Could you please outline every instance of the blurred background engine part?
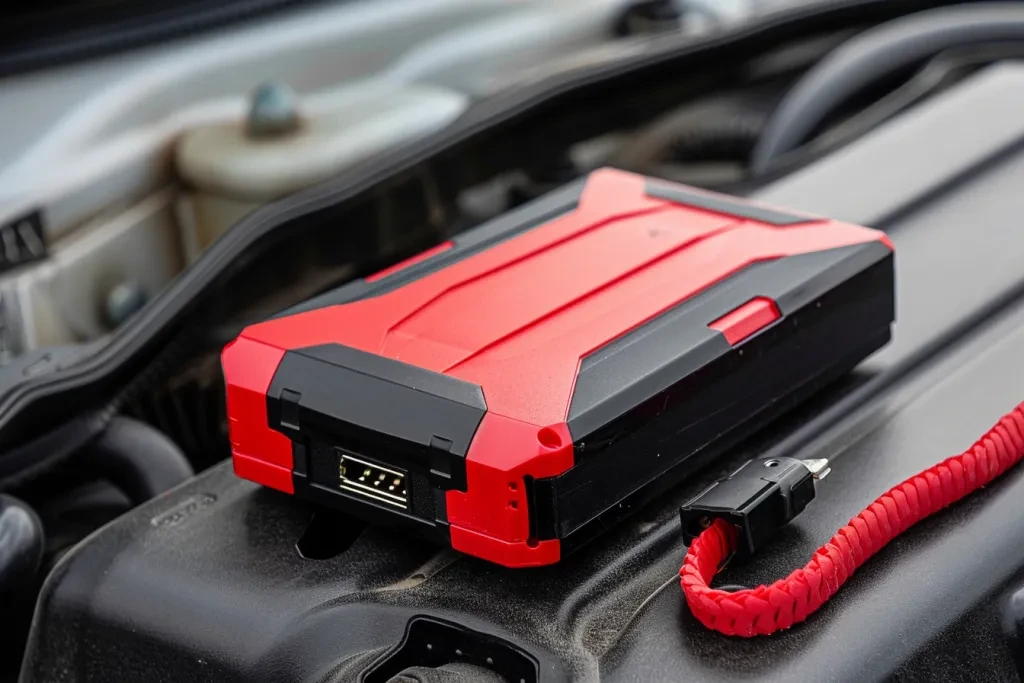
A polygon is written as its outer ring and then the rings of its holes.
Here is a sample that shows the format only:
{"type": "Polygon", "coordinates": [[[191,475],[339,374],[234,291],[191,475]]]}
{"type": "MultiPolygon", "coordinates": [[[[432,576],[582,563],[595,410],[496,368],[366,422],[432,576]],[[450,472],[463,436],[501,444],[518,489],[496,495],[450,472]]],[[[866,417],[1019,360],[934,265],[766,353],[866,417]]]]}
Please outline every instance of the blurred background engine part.
{"type": "Polygon", "coordinates": [[[733,0],[714,10],[692,0],[369,0],[310,5],[170,43],[6,78],[0,112],[6,131],[0,142],[0,363],[33,349],[92,340],[105,334],[138,310],[235,220],[265,202],[316,183],[359,160],[426,135],[456,119],[470,102],[526,69],[651,31],[695,31],[739,21],[755,3],[733,0]]]}
{"type": "MultiPolygon", "coordinates": [[[[950,104],[941,96],[994,63],[1021,60],[1024,49],[1001,20],[995,41],[943,42],[897,73],[843,95],[761,173],[752,167],[753,152],[788,92],[836,67],[831,55],[844,45],[887,45],[869,25],[797,23],[783,40],[763,40],[758,27],[707,41],[673,70],[666,60],[617,78],[623,64],[669,48],[688,54],[690,33],[743,20],[740,14],[672,14],[683,2],[540,1],[372,0],[374,12],[407,12],[373,34],[365,2],[354,0],[337,6],[311,2],[304,15],[248,26],[249,47],[235,32],[222,32],[219,45],[195,38],[183,48],[151,48],[132,56],[10,79],[0,106],[9,134],[0,139],[0,350],[3,384],[17,389],[113,347],[137,327],[151,329],[160,291],[237,217],[270,200],[341,172],[364,179],[367,187],[323,215],[306,205],[314,191],[261,211],[278,214],[274,247],[235,251],[229,279],[206,287],[129,385],[117,385],[114,403],[58,426],[60,410],[39,410],[42,431],[62,442],[13,441],[0,459],[0,489],[35,510],[45,532],[42,564],[35,560],[38,540],[18,545],[19,567],[35,567],[39,581],[67,549],[121,513],[228,455],[219,351],[247,323],[267,317],[352,277],[367,275],[600,165],[610,164],[710,188],[757,196],[781,204],[884,227],[902,210],[884,199],[937,188],[988,158],[1008,139],[1018,139],[1019,115],[972,90],[958,92],[954,122],[973,121],[972,136],[944,135],[935,120],[950,104]],[[471,105],[479,109],[451,127],[469,133],[442,169],[427,162],[389,175],[349,167],[391,163],[403,148],[437,158],[445,132],[417,146],[416,140],[446,126],[471,105]],[[908,130],[942,140],[940,163],[898,149],[917,139],[908,130]],[[858,182],[829,176],[826,169],[856,162],[873,133],[882,158],[842,172],[858,182]],[[907,119],[879,142],[877,132],[912,108],[924,117],[907,119]],[[489,124],[486,114],[516,109],[525,114],[489,124]],[[105,333],[128,320],[109,347],[105,333]],[[644,39],[643,30],[678,34],[644,39]],[[918,163],[909,172],[892,159],[918,163]],[[599,80],[589,68],[607,66],[599,80]]],[[[970,241],[982,262],[966,291],[956,279],[957,296],[938,295],[930,279],[927,297],[987,311],[980,301],[1020,272],[992,258],[1020,253],[981,238],[970,241]]],[[[258,234],[260,217],[249,218],[175,283],[187,283],[236,239],[258,234]]],[[[1021,6],[965,7],[978,23],[1021,6]]],[[[1007,98],[1017,91],[999,80],[984,91],[1007,98]]],[[[65,372],[45,390],[68,393],[65,372]]],[[[935,320],[951,321],[950,309],[938,307],[935,320]]],[[[928,316],[910,326],[932,330],[928,316]]],[[[81,392],[68,402],[83,411],[81,392]]],[[[941,239],[929,220],[928,240],[941,239]]]]}

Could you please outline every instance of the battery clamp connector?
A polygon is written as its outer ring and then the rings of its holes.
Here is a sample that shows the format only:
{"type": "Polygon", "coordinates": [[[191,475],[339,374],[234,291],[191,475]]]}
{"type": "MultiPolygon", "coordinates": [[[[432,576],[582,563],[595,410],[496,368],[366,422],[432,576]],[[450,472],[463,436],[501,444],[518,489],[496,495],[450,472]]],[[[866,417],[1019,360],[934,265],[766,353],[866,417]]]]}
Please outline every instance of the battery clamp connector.
{"type": "Polygon", "coordinates": [[[830,471],[827,460],[821,459],[804,461],[791,458],[780,457],[750,460],[728,477],[713,484],[681,508],[680,513],[684,537],[687,544],[691,543],[716,520],[720,519],[734,527],[736,534],[733,555],[746,560],[770,540],[782,526],[801,513],[815,495],[814,481],[827,475],[830,471]]]}
{"type": "Polygon", "coordinates": [[[819,548],[805,566],[769,585],[733,590],[711,588],[710,582],[732,557],[752,555],[813,499],[815,470],[819,478],[828,472],[827,463],[818,460],[804,461],[786,458],[752,460],[681,508],[684,538],[689,547],[679,575],[688,606],[696,618],[707,627],[727,635],[745,636],[767,635],[799,623],[823,605],[867,560],[911,526],[995,480],[1024,458],[1024,402],[999,421],[969,449],[911,477],[884,493],[819,548]]]}

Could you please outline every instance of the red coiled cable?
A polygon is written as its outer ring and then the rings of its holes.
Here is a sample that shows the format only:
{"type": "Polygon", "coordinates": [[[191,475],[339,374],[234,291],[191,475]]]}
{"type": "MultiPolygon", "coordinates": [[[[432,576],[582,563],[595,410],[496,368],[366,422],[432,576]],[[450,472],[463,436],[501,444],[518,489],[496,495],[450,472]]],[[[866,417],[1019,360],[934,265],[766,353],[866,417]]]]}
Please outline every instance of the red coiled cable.
{"type": "Polygon", "coordinates": [[[717,520],[691,543],[680,573],[682,587],[692,613],[707,627],[725,634],[747,637],[770,634],[804,620],[826,602],[861,565],[906,529],[994,480],[1024,458],[1024,406],[1024,402],[1005,416],[966,452],[949,458],[893,487],[855,517],[816,552],[806,566],[771,584],[732,592],[710,588],[709,583],[735,548],[736,529],[722,520],[717,520]]]}

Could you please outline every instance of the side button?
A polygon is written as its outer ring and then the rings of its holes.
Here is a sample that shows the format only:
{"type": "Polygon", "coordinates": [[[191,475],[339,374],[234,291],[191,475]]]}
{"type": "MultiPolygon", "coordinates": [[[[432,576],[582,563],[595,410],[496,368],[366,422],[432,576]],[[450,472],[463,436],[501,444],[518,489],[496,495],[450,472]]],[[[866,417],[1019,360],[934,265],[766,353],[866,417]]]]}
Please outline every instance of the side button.
{"type": "Polygon", "coordinates": [[[779,319],[781,315],[777,306],[773,300],[765,297],[758,297],[751,300],[709,324],[708,327],[722,333],[730,345],[734,346],[779,319]]]}

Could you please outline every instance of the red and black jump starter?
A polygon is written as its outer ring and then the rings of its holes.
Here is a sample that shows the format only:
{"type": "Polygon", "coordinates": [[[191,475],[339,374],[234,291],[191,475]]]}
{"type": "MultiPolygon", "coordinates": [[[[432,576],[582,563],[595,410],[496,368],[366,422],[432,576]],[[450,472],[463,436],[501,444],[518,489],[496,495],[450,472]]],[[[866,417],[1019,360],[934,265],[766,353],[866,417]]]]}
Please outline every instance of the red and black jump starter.
{"type": "Polygon", "coordinates": [[[377,522],[403,525],[466,553],[514,567],[551,564],[639,501],[683,480],[703,458],[714,456],[842,374],[888,341],[894,314],[893,252],[887,237],[874,230],[789,212],[614,170],[603,170],[372,277],[354,281],[277,318],[249,327],[222,352],[234,468],[239,476],[377,522]]]}

